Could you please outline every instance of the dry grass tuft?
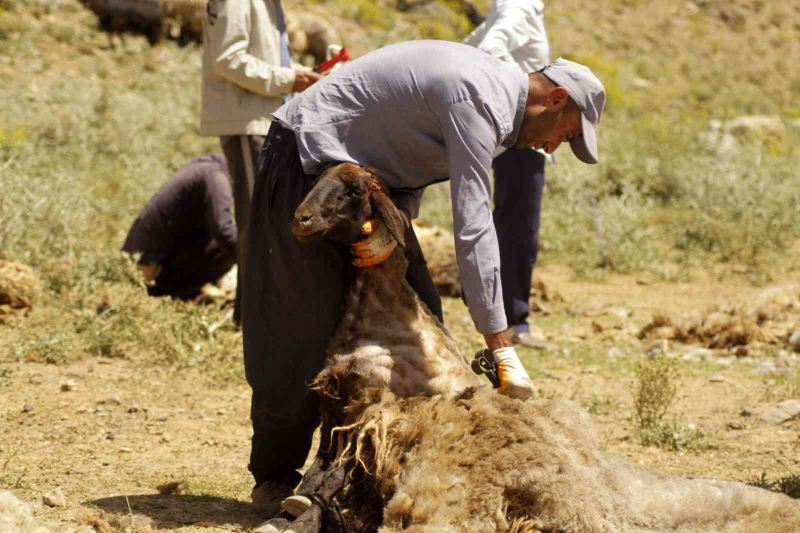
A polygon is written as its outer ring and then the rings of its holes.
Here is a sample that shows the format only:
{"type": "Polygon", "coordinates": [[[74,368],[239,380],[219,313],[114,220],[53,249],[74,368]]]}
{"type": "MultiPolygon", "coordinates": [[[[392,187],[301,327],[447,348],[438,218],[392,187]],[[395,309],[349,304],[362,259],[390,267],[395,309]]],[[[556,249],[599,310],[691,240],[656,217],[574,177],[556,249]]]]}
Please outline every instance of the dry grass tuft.
{"type": "Polygon", "coordinates": [[[87,526],[93,529],[97,533],[115,533],[120,530],[116,528],[99,512],[97,511],[86,511],[83,515],[76,519],[76,523],[80,526],[87,526]]]}
{"type": "Polygon", "coordinates": [[[157,487],[159,494],[164,495],[182,495],[186,493],[188,489],[188,484],[183,480],[174,480],[162,484],[157,487]]]}
{"type": "Polygon", "coordinates": [[[41,293],[41,284],[31,269],[27,266],[16,262],[0,260],[0,323],[4,322],[6,317],[16,312],[26,312],[31,309],[41,293]]]}

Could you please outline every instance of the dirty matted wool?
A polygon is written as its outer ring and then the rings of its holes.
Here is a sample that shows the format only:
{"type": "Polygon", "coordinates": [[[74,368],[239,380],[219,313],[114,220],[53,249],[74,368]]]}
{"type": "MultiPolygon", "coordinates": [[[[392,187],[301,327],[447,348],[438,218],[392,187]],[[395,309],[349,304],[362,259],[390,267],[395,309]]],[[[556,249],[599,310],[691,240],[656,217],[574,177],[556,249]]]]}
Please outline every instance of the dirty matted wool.
{"type": "Polygon", "coordinates": [[[381,532],[406,531],[427,532],[459,530],[470,531],[597,531],[768,532],[791,531],[800,521],[800,501],[738,483],[706,479],[686,479],[661,474],[632,465],[624,459],[602,452],[597,445],[588,414],[571,402],[547,400],[520,402],[485,389],[471,389],[460,398],[446,399],[441,397],[400,399],[385,391],[380,401],[366,408],[350,432],[352,446],[349,450],[359,468],[366,472],[384,504],[381,532]]]}
{"type": "Polygon", "coordinates": [[[33,509],[31,505],[17,498],[12,492],[4,490],[0,490],[0,531],[6,532],[33,533],[44,533],[49,530],[40,525],[34,516],[33,509]]]}

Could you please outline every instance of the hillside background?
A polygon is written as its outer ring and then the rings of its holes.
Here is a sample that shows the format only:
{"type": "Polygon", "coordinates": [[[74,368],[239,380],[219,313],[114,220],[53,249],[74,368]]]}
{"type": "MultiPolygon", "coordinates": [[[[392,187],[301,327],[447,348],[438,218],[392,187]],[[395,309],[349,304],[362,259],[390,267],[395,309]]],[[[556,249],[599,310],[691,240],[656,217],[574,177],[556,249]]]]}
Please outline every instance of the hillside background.
{"type": "MultiPolygon", "coordinates": [[[[601,3],[555,0],[547,4],[546,17],[554,58],[561,55],[590,65],[605,83],[610,98],[601,129],[602,164],[596,167],[579,166],[568,150],[560,151],[558,164],[549,168],[543,228],[543,261],[567,263],[581,275],[602,276],[604,271],[647,271],[665,279],[687,276],[696,267],[738,271],[763,284],[774,273],[775,257],[791,248],[798,229],[800,190],[792,183],[796,178],[800,109],[800,71],[793,66],[800,54],[800,4],[753,1],[661,1],[615,0],[601,3]],[[726,121],[745,115],[769,115],[767,128],[737,129],[734,137],[721,133],[726,121]]],[[[75,248],[116,246],[138,208],[171,171],[197,153],[218,149],[216,140],[197,136],[200,56],[197,46],[179,47],[171,41],[151,49],[141,37],[130,36],[110,49],[108,36],[96,31],[96,18],[76,0],[2,0],[0,71],[0,149],[7,159],[0,212],[6,222],[0,232],[0,247],[7,256],[38,263],[37,254],[61,257],[64,246],[75,248]],[[74,186],[56,198],[31,198],[17,189],[49,188],[65,179],[74,186]],[[62,237],[60,225],[87,236],[83,242],[51,242],[62,237]],[[64,216],[56,216],[59,202],[72,206],[64,216]]],[[[460,1],[288,0],[288,10],[314,12],[330,19],[357,55],[391,42],[416,38],[460,39],[472,28],[460,1]]],[[[428,223],[448,225],[446,185],[430,192],[423,218],[428,223]]],[[[484,14],[490,2],[484,0],[471,4],[484,14]]]]}
{"type": "MultiPolygon", "coordinates": [[[[772,428],[748,416],[784,399],[800,398],[799,357],[787,347],[787,328],[799,331],[800,206],[800,3],[758,0],[550,0],[545,11],[553,58],[564,56],[590,65],[607,86],[609,101],[600,129],[601,165],[581,165],[565,147],[547,169],[538,275],[547,282],[536,294],[535,323],[556,347],[548,352],[519,351],[543,397],[567,397],[581,403],[595,417],[603,447],[671,472],[736,479],[800,475],[796,421],[772,428]],[[651,343],[636,336],[640,328],[661,312],[684,318],[727,297],[740,306],[755,302],[763,290],[793,285],[786,324],[774,343],[759,351],[707,350],[673,342],[655,347],[678,362],[675,416],[704,432],[704,445],[693,446],[674,436],[671,450],[644,446],[635,438],[632,398],[643,353],[652,353],[651,343]]],[[[222,308],[147,298],[135,271],[117,252],[138,210],[171,173],[195,155],[219,151],[218,139],[198,136],[201,49],[167,40],[153,48],[141,36],[110,37],[97,30],[97,18],[77,0],[0,0],[0,259],[29,264],[43,286],[32,312],[0,321],[0,483],[32,501],[59,483],[72,503],[126,517],[128,499],[103,499],[110,494],[146,494],[129,504],[159,518],[158,528],[208,522],[227,531],[258,523],[243,503],[249,494],[247,392],[241,375],[241,333],[225,322],[222,308]],[[174,473],[190,481],[190,496],[178,501],[159,499],[152,489],[174,473]],[[66,379],[78,380],[76,393],[61,392],[66,379]],[[120,399],[100,406],[112,394],[120,399]]],[[[357,56],[391,42],[417,38],[462,39],[472,27],[462,0],[286,0],[289,11],[309,11],[328,17],[357,56]]],[[[459,298],[444,298],[446,324],[468,354],[482,345],[459,298]]],[[[420,223],[448,227],[451,221],[447,183],[426,191],[420,223]]],[[[491,2],[476,0],[470,4],[484,14],[491,2]]],[[[53,510],[48,517],[72,520],[53,510]]]]}

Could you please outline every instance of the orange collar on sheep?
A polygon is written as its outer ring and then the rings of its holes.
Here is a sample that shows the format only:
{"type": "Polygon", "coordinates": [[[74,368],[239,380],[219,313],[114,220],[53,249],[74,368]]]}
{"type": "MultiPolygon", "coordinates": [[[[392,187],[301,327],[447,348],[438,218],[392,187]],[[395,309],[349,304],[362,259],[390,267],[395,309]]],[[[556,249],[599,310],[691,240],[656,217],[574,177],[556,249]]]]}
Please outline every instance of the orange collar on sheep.
{"type": "Polygon", "coordinates": [[[364,223],[361,228],[361,233],[365,238],[351,245],[351,252],[354,257],[352,263],[355,266],[364,268],[378,265],[386,261],[392,254],[398,243],[388,230],[385,224],[376,219],[371,219],[364,223]]]}

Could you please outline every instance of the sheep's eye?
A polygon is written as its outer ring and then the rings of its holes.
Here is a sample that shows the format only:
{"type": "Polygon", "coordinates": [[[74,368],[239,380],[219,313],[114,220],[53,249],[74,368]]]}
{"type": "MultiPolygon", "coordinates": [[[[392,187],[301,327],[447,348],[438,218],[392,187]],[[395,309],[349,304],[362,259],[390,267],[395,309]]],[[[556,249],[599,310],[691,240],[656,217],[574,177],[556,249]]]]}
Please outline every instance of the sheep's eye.
{"type": "Polygon", "coordinates": [[[363,196],[363,191],[359,188],[348,189],[348,195],[353,198],[358,199],[362,198],[363,196]]]}

